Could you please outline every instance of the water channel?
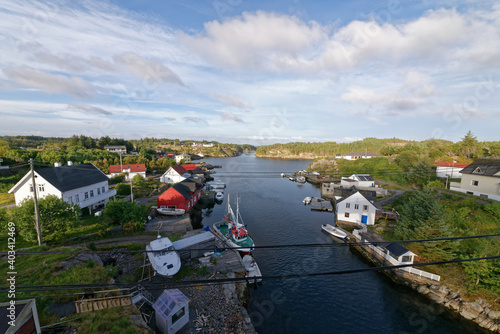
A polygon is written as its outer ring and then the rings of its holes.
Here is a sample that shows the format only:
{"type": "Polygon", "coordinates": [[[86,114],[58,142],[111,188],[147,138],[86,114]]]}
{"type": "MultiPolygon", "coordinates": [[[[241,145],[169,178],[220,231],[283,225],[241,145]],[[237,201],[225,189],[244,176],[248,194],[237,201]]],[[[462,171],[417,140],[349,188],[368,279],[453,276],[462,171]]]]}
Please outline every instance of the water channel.
{"type": "MultiPolygon", "coordinates": [[[[254,325],[259,333],[456,333],[475,333],[480,331],[474,325],[461,319],[407,288],[396,285],[380,273],[373,272],[354,274],[297,278],[284,280],[266,280],[256,290],[252,290],[248,310],[254,325]]],[[[330,248],[300,248],[288,247],[268,249],[255,249],[254,255],[263,275],[275,275],[326,272],[369,267],[362,259],[332,237],[321,230],[321,224],[334,222],[333,213],[311,211],[309,206],[304,206],[301,201],[307,196],[320,196],[320,188],[309,183],[299,184],[280,177],[281,172],[293,172],[307,168],[310,161],[265,159],[257,158],[251,153],[232,158],[207,158],[202,161],[222,167],[213,175],[216,180],[223,180],[227,185],[223,203],[203,212],[202,224],[209,227],[224,216],[229,195],[233,209],[237,195],[240,199],[240,213],[256,245],[282,245],[316,243],[336,244],[330,248]]]]}

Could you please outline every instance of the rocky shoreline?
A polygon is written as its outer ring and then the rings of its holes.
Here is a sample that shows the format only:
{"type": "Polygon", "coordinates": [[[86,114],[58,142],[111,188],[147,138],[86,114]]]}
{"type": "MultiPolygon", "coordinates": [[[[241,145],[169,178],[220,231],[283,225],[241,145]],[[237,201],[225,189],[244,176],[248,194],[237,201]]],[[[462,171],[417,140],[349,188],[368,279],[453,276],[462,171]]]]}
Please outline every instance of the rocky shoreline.
{"type": "MultiPolygon", "coordinates": [[[[426,278],[417,276],[401,270],[396,269],[394,270],[387,270],[381,271],[395,283],[404,285],[412,288],[422,295],[439,304],[463,318],[471,321],[483,328],[495,333],[500,333],[500,311],[493,310],[491,305],[485,301],[481,299],[473,301],[467,301],[462,298],[459,291],[455,291],[442,284],[426,278]]],[[[377,254],[371,251],[368,247],[352,246],[351,249],[356,251],[365,259],[376,266],[386,266],[391,264],[377,254]]],[[[357,242],[351,235],[350,241],[357,242]]]]}

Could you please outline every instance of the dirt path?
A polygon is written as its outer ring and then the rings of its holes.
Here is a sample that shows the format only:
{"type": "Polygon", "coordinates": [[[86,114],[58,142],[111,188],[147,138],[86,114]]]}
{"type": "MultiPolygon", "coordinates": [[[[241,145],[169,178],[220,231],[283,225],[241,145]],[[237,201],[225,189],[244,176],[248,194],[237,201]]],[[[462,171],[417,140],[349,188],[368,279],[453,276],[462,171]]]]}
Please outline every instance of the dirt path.
{"type": "Polygon", "coordinates": [[[389,197],[382,200],[378,202],[374,203],[377,208],[380,209],[384,206],[389,204],[391,203],[397,198],[406,192],[407,191],[401,190],[392,190],[393,194],[389,197]]]}

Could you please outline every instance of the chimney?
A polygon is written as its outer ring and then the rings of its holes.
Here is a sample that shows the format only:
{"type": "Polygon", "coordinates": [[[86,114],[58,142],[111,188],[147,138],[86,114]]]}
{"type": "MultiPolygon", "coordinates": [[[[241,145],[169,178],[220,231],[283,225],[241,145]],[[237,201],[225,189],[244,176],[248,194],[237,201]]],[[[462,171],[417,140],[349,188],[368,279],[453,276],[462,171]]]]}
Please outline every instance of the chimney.
{"type": "Polygon", "coordinates": [[[73,162],[71,161],[67,161],[67,165],[70,166],[74,165],[73,164],[73,162]]]}
{"type": "Polygon", "coordinates": [[[54,167],[61,167],[61,163],[59,162],[55,162],[54,165],[54,167]]]}

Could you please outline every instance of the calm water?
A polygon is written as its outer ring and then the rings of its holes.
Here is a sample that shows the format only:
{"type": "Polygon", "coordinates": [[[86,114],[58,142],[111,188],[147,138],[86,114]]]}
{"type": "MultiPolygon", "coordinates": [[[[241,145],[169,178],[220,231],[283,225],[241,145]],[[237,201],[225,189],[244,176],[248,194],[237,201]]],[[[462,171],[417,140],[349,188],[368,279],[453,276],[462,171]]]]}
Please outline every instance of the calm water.
{"type": "MultiPolygon", "coordinates": [[[[473,333],[477,330],[469,323],[456,318],[438,306],[431,305],[428,301],[409,289],[395,285],[381,274],[372,272],[346,275],[310,277],[295,279],[266,281],[255,290],[251,290],[251,299],[248,309],[253,323],[259,333],[473,333]]],[[[202,224],[210,226],[223,217],[227,203],[227,194],[231,196],[231,204],[235,210],[234,199],[239,196],[241,214],[250,234],[257,245],[277,245],[309,243],[340,243],[321,230],[321,223],[333,223],[333,213],[311,211],[309,206],[302,205],[303,197],[320,195],[319,188],[307,183],[303,185],[281,178],[279,173],[296,171],[307,168],[309,161],[299,161],[260,159],[249,153],[235,158],[208,158],[203,161],[216,165],[222,165],[223,169],[216,169],[215,180],[226,181],[227,187],[223,203],[204,213],[202,224]]],[[[256,249],[254,254],[263,275],[281,275],[285,274],[325,272],[367,267],[366,263],[346,247],[340,246],[329,248],[300,248],[256,249]]]]}

